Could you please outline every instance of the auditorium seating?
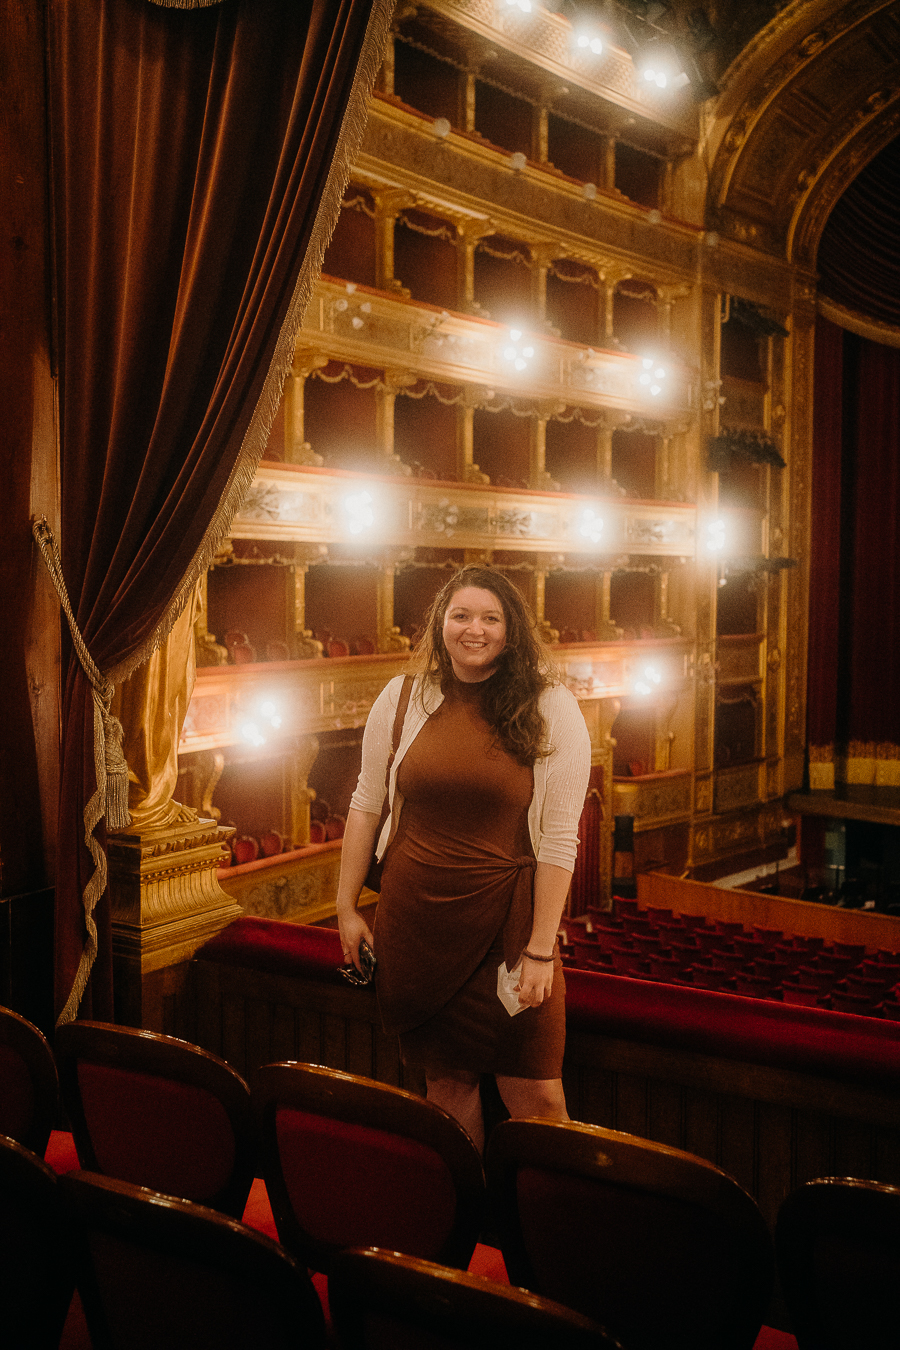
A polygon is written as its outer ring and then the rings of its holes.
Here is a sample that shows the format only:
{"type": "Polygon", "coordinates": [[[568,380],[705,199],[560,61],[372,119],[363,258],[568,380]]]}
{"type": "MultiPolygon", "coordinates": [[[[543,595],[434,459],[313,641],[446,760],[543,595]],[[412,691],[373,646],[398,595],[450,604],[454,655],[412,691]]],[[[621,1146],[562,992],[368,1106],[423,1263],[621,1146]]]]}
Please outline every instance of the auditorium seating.
{"type": "Polygon", "coordinates": [[[509,1346],[521,1350],[622,1350],[618,1341],[594,1323],[573,1310],[517,1288],[398,1253],[372,1249],[347,1251],[336,1256],[329,1284],[330,1308],[340,1350],[397,1350],[397,1346],[414,1346],[419,1350],[496,1350],[509,1346]]]}
{"type": "Polygon", "coordinates": [[[773,1288],[774,1264],[772,1240],[756,1204],[730,1177],[698,1157],[646,1140],[589,1125],[539,1120],[517,1120],[498,1123],[488,1142],[486,1161],[491,1211],[497,1223],[510,1280],[600,1320],[632,1350],[751,1350],[761,1329],[773,1288]]]}
{"type": "MultiPolygon", "coordinates": [[[[571,1118],[660,1142],[707,1159],[732,1176],[757,1202],[771,1231],[784,1196],[804,1182],[823,1175],[852,1175],[900,1185],[900,1026],[894,1021],[582,969],[567,969],[568,1028],[563,1077],[571,1118]]],[[[248,1078],[259,1065],[292,1057],[421,1091],[423,1087],[400,1061],[395,1038],[383,1033],[373,990],[347,986],[335,973],[342,960],[337,930],[244,916],[198,950],[189,970],[184,1034],[229,1061],[248,1078]]],[[[726,896],[727,904],[741,904],[741,897],[726,896]]],[[[771,1312],[766,1322],[781,1325],[771,1312]]]]}
{"type": "Polygon", "coordinates": [[[775,1235],[778,1270],[800,1350],[894,1350],[900,1343],[900,1188],[848,1178],[822,1178],[810,1182],[791,1193],[780,1208],[775,1235]]]}
{"type": "Polygon", "coordinates": [[[8,1136],[40,1156],[44,1155],[56,1118],[58,1103],[58,1081],[56,1065],[52,1050],[40,1030],[26,1019],[8,1008],[0,1007],[0,1135],[8,1136]]]}
{"type": "Polygon", "coordinates": [[[611,911],[588,908],[582,919],[564,921],[561,948],[564,966],[748,996],[863,1015],[900,1019],[900,960],[894,951],[876,950],[868,953],[864,944],[833,941],[753,925],[682,914],[667,908],[639,904],[637,900],[616,898],[611,911]]]}
{"type": "Polygon", "coordinates": [[[263,1171],[281,1241],[311,1268],[327,1272],[337,1251],[356,1246],[379,1246],[465,1269],[473,1255],[482,1219],[485,1180],[478,1152],[461,1126],[432,1102],[371,1080],[314,1065],[291,1062],[262,1066],[253,1078],[252,1092],[261,1145],[263,1171]]]}
{"type": "Polygon", "coordinates": [[[115,1179],[88,1172],[73,1172],[57,1182],[72,1217],[72,1238],[78,1282],[94,1350],[244,1350],[252,1345],[274,1350],[322,1350],[327,1342],[322,1308],[307,1272],[280,1245],[219,1212],[115,1179]]]}
{"type": "Polygon", "coordinates": [[[56,1050],[62,1096],[83,1168],[207,1205],[239,1219],[243,1211],[255,1172],[256,1152],[249,1089],[241,1077],[223,1060],[192,1044],[171,1037],[99,1022],[75,1021],[57,1029],[56,1050]]]}
{"type": "Polygon", "coordinates": [[[14,1350],[54,1350],[58,1346],[74,1289],[74,1275],[70,1258],[70,1239],[57,1177],[51,1168],[33,1152],[6,1136],[0,1136],[0,1343],[14,1350]]]}

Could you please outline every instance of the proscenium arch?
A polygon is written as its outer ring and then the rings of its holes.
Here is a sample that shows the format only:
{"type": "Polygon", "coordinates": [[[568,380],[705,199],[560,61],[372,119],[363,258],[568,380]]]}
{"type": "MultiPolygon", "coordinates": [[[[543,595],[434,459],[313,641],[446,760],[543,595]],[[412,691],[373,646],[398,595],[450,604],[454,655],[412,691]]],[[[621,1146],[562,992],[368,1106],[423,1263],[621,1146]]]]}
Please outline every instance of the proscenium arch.
{"type": "Polygon", "coordinates": [[[710,168],[706,228],[813,272],[819,241],[830,211],[849,183],[900,130],[900,0],[794,0],[757,36],[725,74],[722,93],[710,117],[705,149],[710,168]]]}

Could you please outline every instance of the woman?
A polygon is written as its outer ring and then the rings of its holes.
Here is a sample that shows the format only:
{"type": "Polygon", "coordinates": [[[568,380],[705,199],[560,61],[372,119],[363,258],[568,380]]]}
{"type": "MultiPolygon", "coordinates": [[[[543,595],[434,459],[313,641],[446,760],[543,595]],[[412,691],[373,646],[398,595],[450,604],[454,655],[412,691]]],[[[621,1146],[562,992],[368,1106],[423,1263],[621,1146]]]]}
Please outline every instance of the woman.
{"type": "Polygon", "coordinates": [[[556,938],[576,856],[577,830],[590,768],[590,741],[577,701],[550,673],[531,616],[518,590],[499,571],[466,565],[443,587],[430,610],[416,656],[417,670],[389,780],[390,815],[379,841],[379,855],[386,850],[374,940],[357,906],[379,824],[394,718],[404,679],[392,679],[373,706],[364,734],[362,771],[351,802],[343,844],[337,908],[343,953],[358,966],[361,939],[374,946],[378,963],[376,986],[385,1030],[398,1032],[404,1061],[424,1068],[428,1097],[457,1118],[481,1148],[484,1136],[479,1089],[480,1074],[493,1073],[510,1116],[568,1119],[560,1075],[565,1034],[564,985],[556,938]],[[512,1015],[498,997],[498,972],[503,963],[511,973],[521,964],[512,1015]]]}

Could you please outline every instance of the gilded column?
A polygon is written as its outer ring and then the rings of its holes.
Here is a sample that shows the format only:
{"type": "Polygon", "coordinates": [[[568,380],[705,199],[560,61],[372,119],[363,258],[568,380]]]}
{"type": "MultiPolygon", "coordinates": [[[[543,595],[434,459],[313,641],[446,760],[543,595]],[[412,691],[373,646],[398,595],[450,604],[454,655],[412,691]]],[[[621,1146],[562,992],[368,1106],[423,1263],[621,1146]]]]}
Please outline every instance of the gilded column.
{"type": "Polygon", "coordinates": [[[408,293],[394,275],[394,232],[397,215],[405,208],[414,205],[415,198],[409,193],[401,190],[387,190],[373,193],[375,209],[376,261],[376,284],[380,290],[399,292],[404,295],[408,293]]]}
{"type": "Polygon", "coordinates": [[[532,158],[537,162],[543,164],[548,163],[549,153],[548,137],[549,117],[547,108],[543,106],[534,106],[533,110],[532,131],[532,158]]]}
{"type": "MultiPolygon", "coordinates": [[[[529,485],[534,490],[550,491],[558,491],[561,487],[546,470],[546,428],[551,408],[542,409],[547,415],[538,415],[529,419],[530,441],[529,485]]],[[[552,411],[562,411],[565,405],[554,405],[552,411]]]]}
{"type": "Polygon", "coordinates": [[[311,563],[324,561],[327,557],[327,546],[323,544],[308,544],[294,542],[293,591],[293,614],[292,618],[293,650],[296,659],[314,659],[323,655],[323,644],[314,638],[311,630],[306,627],[305,610],[305,587],[306,577],[311,563]]]}
{"type": "Polygon", "coordinates": [[[596,635],[598,641],[614,641],[621,640],[624,634],[624,630],[617,626],[611,615],[611,586],[612,572],[605,569],[595,580],[595,620],[594,624],[596,635]]]}
{"type": "Polygon", "coordinates": [[[212,666],[228,664],[228,650],[216,641],[215,636],[208,628],[208,571],[204,571],[200,580],[198,591],[198,608],[194,624],[194,639],[195,661],[197,666],[212,666]]]}
{"type": "Polygon", "coordinates": [[[378,651],[383,652],[409,651],[410,639],[403,635],[394,621],[395,584],[397,564],[411,556],[409,549],[388,549],[382,551],[382,564],[379,570],[376,595],[376,622],[378,638],[378,651]]]}
{"type": "Polygon", "coordinates": [[[387,472],[398,472],[407,475],[411,475],[411,468],[403,462],[394,450],[394,411],[396,399],[399,389],[415,383],[416,377],[408,371],[385,371],[382,382],[376,387],[376,440],[379,457],[384,461],[387,472]]]}
{"type": "Polygon", "coordinates": [[[316,795],[315,791],[308,786],[308,778],[319,751],[319,740],[313,735],[305,735],[297,738],[295,749],[287,758],[286,779],[289,818],[286,831],[291,842],[290,847],[299,848],[308,846],[310,842],[310,806],[316,795]]]}
{"type": "Polygon", "coordinates": [[[457,407],[457,456],[456,473],[458,482],[487,484],[490,480],[474,462],[474,412],[479,400],[478,392],[468,386],[464,390],[464,401],[457,407]]]}
{"type": "Polygon", "coordinates": [[[284,392],[285,463],[322,466],[324,458],[314,453],[311,444],[305,439],[304,420],[304,400],[306,380],[314,370],[322,368],[328,364],[328,358],[320,353],[307,349],[301,348],[296,351],[291,373],[286,382],[284,392]]]}
{"type": "Polygon", "coordinates": [[[480,313],[480,308],[475,299],[475,251],[478,240],[494,233],[494,225],[490,220],[468,220],[457,224],[457,289],[459,306],[462,313],[480,313]]]}

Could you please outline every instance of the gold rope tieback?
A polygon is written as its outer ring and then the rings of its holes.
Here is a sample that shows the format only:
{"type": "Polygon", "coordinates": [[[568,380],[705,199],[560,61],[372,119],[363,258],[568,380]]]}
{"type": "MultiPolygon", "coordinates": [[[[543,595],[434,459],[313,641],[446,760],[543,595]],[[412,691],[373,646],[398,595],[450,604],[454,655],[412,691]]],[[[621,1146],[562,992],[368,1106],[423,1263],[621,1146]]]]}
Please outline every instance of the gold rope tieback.
{"type": "Polygon", "coordinates": [[[75,1018],[98,948],[98,937],[93,912],[107,885],[107,857],[93,833],[105,816],[109,829],[120,829],[132,823],[128,808],[128,766],[122,749],[123,727],[110,711],[115,686],[99,670],[89,652],[76,622],[63,576],[61,558],[52,531],[44,516],[32,521],[33,535],[43,557],[69,625],[76,654],[91,686],[94,709],[94,763],[97,788],[84,809],[84,842],[91,855],[95,869],[84,890],[83,901],[87,939],[72,989],[58,1021],[60,1025],[75,1018]]]}

